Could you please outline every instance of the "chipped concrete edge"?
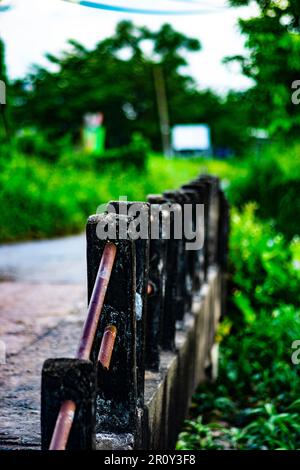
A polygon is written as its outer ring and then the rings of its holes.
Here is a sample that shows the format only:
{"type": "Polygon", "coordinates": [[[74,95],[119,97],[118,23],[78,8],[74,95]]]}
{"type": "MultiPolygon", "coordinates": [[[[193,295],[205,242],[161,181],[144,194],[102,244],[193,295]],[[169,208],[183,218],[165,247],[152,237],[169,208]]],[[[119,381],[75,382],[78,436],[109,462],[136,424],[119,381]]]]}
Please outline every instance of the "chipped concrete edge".
{"type": "MultiPolygon", "coordinates": [[[[209,271],[208,280],[203,286],[192,307],[192,313],[186,313],[183,328],[177,331],[175,340],[176,346],[176,353],[161,351],[161,364],[159,372],[145,371],[145,406],[144,421],[139,419],[142,432],[146,437],[142,445],[143,449],[171,449],[175,443],[178,432],[183,421],[191,401],[192,395],[198,384],[206,380],[205,373],[205,368],[208,364],[212,366],[212,374],[211,379],[216,379],[218,356],[218,347],[214,342],[210,343],[204,335],[213,337],[220,315],[220,304],[221,300],[219,295],[220,279],[220,271],[215,267],[211,267],[209,271]],[[177,403],[182,419],[176,421],[177,403]],[[182,396],[182,387],[186,387],[185,397],[182,396]],[[195,352],[195,358],[190,357],[191,350],[195,352]]],[[[98,433],[96,437],[96,450],[131,450],[137,448],[138,444],[133,434],[98,433]]]]}

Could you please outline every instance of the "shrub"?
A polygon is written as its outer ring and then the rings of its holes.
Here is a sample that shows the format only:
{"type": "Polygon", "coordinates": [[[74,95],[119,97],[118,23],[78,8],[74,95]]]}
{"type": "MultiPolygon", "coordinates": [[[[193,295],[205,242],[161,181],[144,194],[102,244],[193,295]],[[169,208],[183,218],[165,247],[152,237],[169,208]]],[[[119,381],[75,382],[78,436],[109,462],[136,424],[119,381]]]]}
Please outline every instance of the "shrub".
{"type": "Polygon", "coordinates": [[[33,128],[25,128],[16,136],[14,144],[17,151],[25,155],[34,156],[39,156],[39,158],[52,162],[57,161],[62,154],[70,145],[70,139],[68,135],[63,138],[49,141],[49,138],[33,128]]]}
{"type": "Polygon", "coordinates": [[[221,343],[220,368],[219,377],[216,383],[200,387],[194,397],[190,420],[186,424],[185,430],[180,434],[177,446],[182,449],[300,449],[299,405],[298,392],[300,385],[300,372],[298,367],[291,362],[292,342],[300,337],[299,283],[300,279],[300,240],[296,238],[288,244],[282,235],[276,233],[270,223],[259,221],[255,216],[255,205],[249,203],[242,212],[233,211],[230,245],[230,285],[231,299],[227,316],[219,327],[218,338],[221,343]]]}
{"type": "Polygon", "coordinates": [[[154,192],[160,192],[168,186],[171,188],[199,174],[199,162],[170,161],[160,157],[151,157],[147,163],[147,168],[145,172],[133,165],[122,169],[118,163],[104,168],[95,169],[94,164],[90,166],[89,159],[84,155],[85,161],[81,159],[78,153],[74,153],[72,159],[67,152],[55,165],[33,156],[29,157],[13,152],[8,148],[1,146],[0,151],[0,198],[1,212],[0,241],[48,237],[76,232],[84,230],[86,220],[89,215],[96,212],[98,206],[112,199],[118,199],[120,195],[125,195],[130,200],[145,200],[147,194],[154,192]],[[78,164],[83,161],[81,168],[78,164]]]}
{"type": "Polygon", "coordinates": [[[253,201],[257,202],[258,206],[258,215],[267,220],[272,220],[278,230],[283,233],[291,240],[295,234],[300,234],[299,222],[300,218],[300,201],[299,197],[300,185],[300,147],[297,146],[287,152],[282,150],[277,149],[267,152],[263,155],[249,159],[245,163],[247,170],[247,174],[233,179],[228,190],[228,195],[231,203],[241,208],[246,202],[253,201]]]}
{"type": "Polygon", "coordinates": [[[58,163],[62,167],[67,167],[79,170],[87,170],[97,172],[100,170],[109,173],[109,171],[113,172],[116,174],[131,168],[141,170],[145,170],[147,163],[147,158],[149,150],[147,143],[137,135],[129,145],[107,150],[102,154],[90,154],[82,152],[82,150],[74,150],[62,153],[58,163]]]}
{"type": "Polygon", "coordinates": [[[122,169],[132,166],[140,169],[144,169],[146,165],[148,152],[149,152],[149,147],[146,141],[138,134],[134,135],[132,142],[129,145],[113,149],[106,150],[103,154],[99,155],[93,155],[96,162],[96,168],[102,168],[107,165],[114,163],[118,163],[122,169]]]}

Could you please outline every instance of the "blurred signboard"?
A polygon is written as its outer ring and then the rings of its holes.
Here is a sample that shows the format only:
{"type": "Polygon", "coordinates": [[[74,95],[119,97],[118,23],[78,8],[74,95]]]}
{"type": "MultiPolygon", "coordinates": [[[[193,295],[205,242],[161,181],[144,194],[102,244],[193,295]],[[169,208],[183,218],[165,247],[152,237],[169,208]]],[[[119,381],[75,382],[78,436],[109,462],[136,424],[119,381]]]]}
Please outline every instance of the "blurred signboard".
{"type": "Polygon", "coordinates": [[[103,125],[103,120],[104,118],[103,113],[99,112],[97,113],[89,113],[85,114],[84,118],[83,137],[83,144],[84,150],[88,153],[103,153],[105,145],[105,129],[103,125]]]}
{"type": "Polygon", "coordinates": [[[182,125],[175,125],[172,130],[172,148],[174,153],[197,154],[209,154],[211,149],[211,145],[210,130],[209,126],[205,124],[186,124],[182,125]]]}

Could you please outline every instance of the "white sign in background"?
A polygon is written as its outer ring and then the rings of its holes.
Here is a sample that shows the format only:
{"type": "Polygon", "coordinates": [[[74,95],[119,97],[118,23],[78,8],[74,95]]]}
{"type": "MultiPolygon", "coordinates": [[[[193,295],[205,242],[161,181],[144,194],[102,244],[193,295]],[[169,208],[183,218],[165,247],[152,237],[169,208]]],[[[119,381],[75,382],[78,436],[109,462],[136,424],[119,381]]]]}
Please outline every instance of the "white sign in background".
{"type": "Polygon", "coordinates": [[[177,125],[173,127],[172,132],[172,147],[174,151],[186,151],[209,150],[211,146],[210,133],[210,129],[208,125],[202,124],[188,124],[186,125],[177,125]]]}

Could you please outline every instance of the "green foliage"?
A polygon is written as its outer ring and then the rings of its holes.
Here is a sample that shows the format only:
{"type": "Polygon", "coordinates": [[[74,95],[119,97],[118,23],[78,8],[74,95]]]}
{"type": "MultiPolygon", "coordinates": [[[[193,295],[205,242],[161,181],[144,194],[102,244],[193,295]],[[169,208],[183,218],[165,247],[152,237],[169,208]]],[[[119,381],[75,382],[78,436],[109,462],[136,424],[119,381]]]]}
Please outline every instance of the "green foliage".
{"type": "Polygon", "coordinates": [[[296,146],[285,149],[275,147],[273,150],[266,151],[255,158],[250,158],[245,162],[246,174],[236,178],[232,181],[228,191],[228,193],[231,203],[241,208],[247,201],[255,201],[258,205],[258,215],[265,219],[272,219],[277,229],[290,239],[299,232],[300,206],[299,194],[300,182],[300,146],[296,146]]]}
{"type": "Polygon", "coordinates": [[[98,162],[96,170],[92,156],[73,154],[75,162],[71,161],[71,155],[64,156],[56,165],[39,159],[34,156],[25,156],[14,151],[9,146],[1,145],[0,154],[0,194],[1,216],[0,241],[48,237],[81,231],[88,216],[96,211],[98,206],[112,199],[118,199],[120,195],[126,195],[129,200],[144,200],[147,194],[164,190],[168,186],[172,188],[181,183],[196,176],[199,172],[199,159],[188,162],[181,160],[175,161],[167,160],[162,157],[151,156],[146,163],[146,168],[130,165],[125,168],[116,163],[110,164],[98,162]]]}
{"type": "Polygon", "coordinates": [[[300,384],[300,372],[298,367],[291,362],[292,342],[300,337],[299,285],[300,277],[300,242],[297,237],[288,244],[282,236],[276,233],[270,224],[260,222],[255,216],[255,206],[249,203],[242,212],[233,211],[230,245],[231,300],[227,317],[220,326],[218,337],[221,341],[220,373],[217,383],[200,388],[194,397],[191,419],[187,422],[186,429],[180,434],[177,446],[182,449],[300,449],[299,405],[298,392],[300,384]]]}
{"type": "MultiPolygon", "coordinates": [[[[96,211],[97,207],[111,199],[118,199],[120,195],[127,195],[128,200],[144,200],[147,194],[160,192],[166,189],[171,189],[195,177],[199,171],[217,173],[226,180],[244,174],[244,168],[239,163],[204,159],[166,159],[162,156],[151,154],[145,159],[145,142],[138,139],[124,149],[126,165],[112,159],[106,161],[91,155],[86,155],[79,151],[72,151],[67,147],[56,163],[33,155],[20,154],[13,146],[1,144],[0,151],[0,203],[2,210],[2,219],[0,234],[0,241],[50,237],[79,231],[83,229],[87,217],[96,211]],[[127,160],[135,149],[137,165],[127,164],[127,160]]],[[[37,146],[35,139],[33,145],[37,146]]]]}
{"type": "Polygon", "coordinates": [[[234,438],[237,448],[257,449],[264,450],[272,449],[283,450],[292,450],[299,449],[300,445],[300,440],[299,435],[300,430],[299,417],[298,413],[293,413],[289,412],[283,413],[278,412],[272,403],[265,403],[263,406],[250,410],[249,415],[252,415],[256,418],[242,430],[235,432],[234,438]]]}
{"type": "Polygon", "coordinates": [[[74,40],[69,41],[68,51],[57,56],[47,55],[48,61],[57,68],[55,72],[41,67],[34,67],[30,74],[23,79],[16,80],[10,89],[11,105],[15,129],[34,128],[38,130],[50,145],[69,134],[74,144],[78,143],[84,115],[88,112],[103,112],[108,145],[110,149],[128,145],[136,132],[142,134],[150,143],[152,148],[157,150],[161,148],[161,143],[154,76],[154,68],[158,65],[162,68],[165,84],[171,125],[183,123],[207,123],[211,128],[213,146],[219,154],[223,155],[229,152],[241,153],[249,143],[248,121],[249,105],[242,93],[231,92],[226,98],[220,97],[210,90],[199,90],[195,81],[183,71],[186,64],[185,52],[196,52],[201,49],[198,39],[190,38],[175,30],[168,24],[163,25],[160,30],[153,32],[144,27],[140,28],[127,21],[122,21],[117,25],[115,34],[99,42],[93,50],[89,50],[74,40]],[[144,53],[145,42],[152,50],[151,56],[144,53]]]}
{"type": "MultiPolygon", "coordinates": [[[[245,57],[237,56],[228,60],[236,60],[240,63],[243,73],[248,77],[254,80],[255,86],[245,94],[252,104],[250,120],[253,126],[260,128],[267,128],[272,136],[279,138],[287,137],[298,138],[300,126],[300,117],[299,108],[292,103],[292,83],[299,78],[300,70],[299,54],[300,50],[300,9],[298,0],[277,1],[273,0],[256,0],[259,10],[259,15],[239,21],[241,31],[246,37],[246,45],[248,52],[245,57]]],[[[237,6],[250,4],[250,0],[230,0],[231,5],[237,6]]]]}
{"type": "MultiPolygon", "coordinates": [[[[234,292],[234,302],[239,305],[241,311],[246,311],[241,304],[250,304],[254,310],[260,306],[276,308],[283,304],[299,303],[300,299],[299,285],[300,279],[300,273],[296,266],[293,256],[292,248],[295,243],[287,244],[283,236],[275,232],[269,224],[258,223],[254,216],[254,205],[248,204],[241,214],[233,210],[232,219],[234,229],[231,236],[231,270],[234,270],[234,284],[240,288],[234,292]]],[[[255,316],[249,310],[249,317],[255,316]]]]}
{"type": "Polygon", "coordinates": [[[34,156],[38,155],[38,157],[51,162],[55,162],[63,153],[68,148],[70,148],[70,140],[68,135],[59,139],[55,139],[50,143],[44,135],[40,132],[33,128],[24,128],[15,138],[14,144],[18,152],[25,155],[34,156]]]}
{"type": "Polygon", "coordinates": [[[121,170],[127,168],[131,166],[141,169],[145,169],[146,164],[147,160],[147,155],[149,151],[149,147],[146,141],[138,134],[134,134],[132,142],[126,146],[121,147],[114,149],[110,149],[106,151],[101,155],[94,155],[95,162],[96,164],[96,168],[102,168],[105,163],[110,165],[114,163],[119,163],[121,170]]]}
{"type": "Polygon", "coordinates": [[[219,450],[224,448],[224,439],[227,433],[218,423],[203,424],[201,416],[194,420],[187,420],[186,425],[186,430],[180,434],[179,439],[176,446],[177,450],[219,450]]]}
{"type": "Polygon", "coordinates": [[[6,83],[7,79],[6,69],[5,60],[5,49],[3,41],[2,41],[0,37],[0,79],[5,81],[6,83]]]}
{"type": "Polygon", "coordinates": [[[128,144],[134,132],[141,132],[156,148],[160,148],[160,135],[158,123],[153,74],[154,60],[143,53],[142,43],[149,41],[154,53],[164,70],[169,99],[177,95],[185,96],[187,105],[189,98],[189,88],[196,90],[192,79],[180,73],[177,68],[187,65],[183,51],[197,51],[200,47],[198,40],[187,37],[176,31],[168,24],[163,25],[159,31],[153,33],[146,28],[135,27],[130,21],[123,21],[118,24],[114,35],[98,43],[94,50],[88,50],[74,40],[69,42],[73,48],[57,57],[48,54],[49,61],[59,69],[55,72],[38,67],[27,78],[14,82],[14,114],[18,127],[36,126],[51,139],[70,133],[74,141],[78,139],[84,113],[103,111],[107,133],[107,140],[109,148],[117,147],[128,144]]]}
{"type": "Polygon", "coordinates": [[[10,132],[10,111],[9,107],[10,99],[10,86],[7,75],[5,60],[5,47],[3,42],[0,36],[0,80],[5,82],[6,90],[6,105],[0,105],[0,145],[2,145],[8,141],[10,132]]]}
{"type": "Polygon", "coordinates": [[[90,200],[93,196],[96,202],[97,193],[93,186],[88,184],[90,177],[83,174],[79,184],[76,172],[60,172],[33,158],[29,159],[19,155],[10,153],[8,160],[1,159],[0,187],[0,199],[2,218],[0,233],[0,240],[11,240],[37,238],[48,236],[60,235],[77,231],[82,229],[84,213],[91,205],[90,200]]]}
{"type": "Polygon", "coordinates": [[[81,150],[73,150],[70,145],[60,156],[58,163],[59,167],[63,168],[64,167],[72,168],[75,170],[86,170],[98,172],[99,170],[112,173],[113,172],[117,173],[126,170],[131,167],[143,170],[145,170],[149,151],[149,147],[146,141],[139,135],[134,135],[132,142],[124,146],[107,150],[103,154],[91,153],[85,153],[81,150]]]}

